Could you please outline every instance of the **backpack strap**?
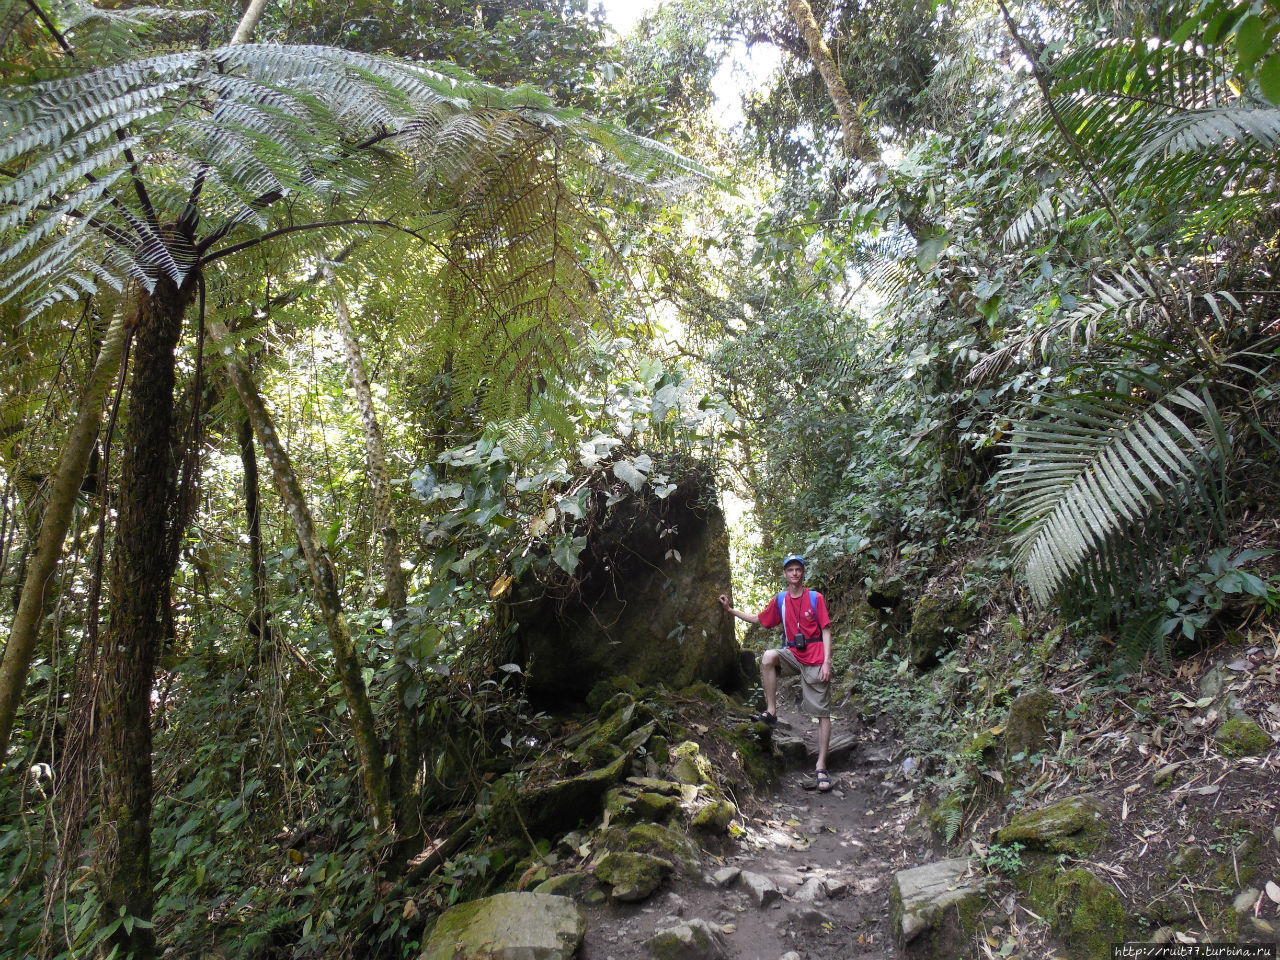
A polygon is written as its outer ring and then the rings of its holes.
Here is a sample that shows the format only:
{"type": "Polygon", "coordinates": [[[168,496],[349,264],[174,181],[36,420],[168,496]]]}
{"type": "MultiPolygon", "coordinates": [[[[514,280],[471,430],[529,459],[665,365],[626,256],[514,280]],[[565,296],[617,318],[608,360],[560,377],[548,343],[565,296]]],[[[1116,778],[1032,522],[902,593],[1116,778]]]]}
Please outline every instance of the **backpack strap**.
{"type": "MultiPolygon", "coordinates": [[[[779,609],[781,625],[785,636],[785,604],[786,590],[777,594],[776,601],[779,609]]],[[[811,610],[816,622],[817,616],[817,612],[816,601],[817,591],[812,589],[807,591],[811,610]]]]}

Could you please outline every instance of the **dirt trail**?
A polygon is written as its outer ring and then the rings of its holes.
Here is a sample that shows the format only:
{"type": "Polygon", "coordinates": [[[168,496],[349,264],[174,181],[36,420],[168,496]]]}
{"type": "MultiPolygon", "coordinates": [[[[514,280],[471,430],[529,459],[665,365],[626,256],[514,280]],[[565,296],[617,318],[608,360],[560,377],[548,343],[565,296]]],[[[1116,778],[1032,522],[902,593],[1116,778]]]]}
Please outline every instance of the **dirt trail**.
{"type": "MultiPolygon", "coordinates": [[[[731,960],[892,960],[894,954],[889,921],[889,891],[894,872],[927,860],[924,841],[911,837],[906,824],[914,804],[894,802],[909,789],[894,758],[897,744],[886,728],[836,718],[833,724],[833,743],[852,735],[854,745],[829,760],[834,789],[825,794],[804,788],[813,784],[812,761],[783,775],[772,794],[758,797],[754,811],[744,811],[746,832],[721,858],[707,857],[702,878],[678,878],[644,904],[607,904],[589,908],[589,923],[581,960],[647,960],[643,943],[655,933],[696,917],[725,929],[725,957],[731,960]],[[762,907],[740,879],[719,887],[712,876],[727,867],[768,878],[782,894],[762,907]],[[824,882],[831,895],[810,898],[814,877],[824,882]]],[[[817,727],[785,705],[774,738],[801,736],[813,745],[817,727]]]]}

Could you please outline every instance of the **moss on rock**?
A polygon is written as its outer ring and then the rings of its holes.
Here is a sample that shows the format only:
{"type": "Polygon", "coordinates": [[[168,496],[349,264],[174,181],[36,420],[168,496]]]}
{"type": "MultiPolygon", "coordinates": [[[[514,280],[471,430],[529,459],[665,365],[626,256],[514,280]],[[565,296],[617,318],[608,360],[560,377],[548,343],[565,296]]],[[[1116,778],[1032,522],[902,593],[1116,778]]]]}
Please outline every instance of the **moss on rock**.
{"type": "Polygon", "coordinates": [[[727,832],[730,824],[737,812],[733,804],[725,799],[716,799],[702,808],[695,814],[690,823],[692,828],[711,834],[722,834],[727,832]]]}
{"type": "Polygon", "coordinates": [[[673,778],[682,783],[695,785],[712,782],[712,773],[709,761],[701,752],[701,748],[696,741],[686,740],[675,747],[671,752],[671,766],[673,778]]]}
{"type": "Polygon", "coordinates": [[[972,599],[963,594],[926,594],[916,604],[906,637],[907,657],[914,666],[921,669],[927,669],[937,664],[941,653],[953,647],[977,623],[978,609],[972,599]]]}
{"type": "Polygon", "coordinates": [[[622,902],[634,902],[646,899],[660,886],[664,878],[674,870],[672,862],[641,852],[618,851],[607,854],[594,868],[596,878],[610,885],[612,899],[622,902]]]}
{"type": "Polygon", "coordinates": [[[1063,870],[1052,864],[1044,863],[1019,877],[1019,885],[1026,894],[1030,908],[1048,920],[1054,933],[1063,940],[1067,955],[1072,960],[1089,960],[1110,955],[1110,944],[1125,940],[1126,912],[1124,906],[1114,889],[1083,868],[1063,870]]]}
{"type": "Polygon", "coordinates": [[[1080,856],[1093,851],[1107,834],[1101,807],[1093,797],[1080,796],[1066,799],[1035,811],[1022,811],[1014,815],[1009,824],[996,832],[996,841],[1002,844],[1022,843],[1027,849],[1080,856]]]}
{"type": "Polygon", "coordinates": [[[625,786],[611,789],[606,796],[605,811],[609,815],[610,823],[627,824],[643,821],[662,821],[677,814],[680,808],[679,798],[670,795],[640,790],[632,786],[625,786]]]}
{"type": "Polygon", "coordinates": [[[621,695],[625,695],[632,699],[638,699],[643,693],[638,683],[629,676],[615,676],[596,683],[587,695],[586,700],[588,706],[604,718],[619,708],[619,704],[613,701],[621,695]]]}
{"type": "Polygon", "coordinates": [[[1222,752],[1234,756],[1256,756],[1266,753],[1272,746],[1272,739],[1257,723],[1246,717],[1233,717],[1218,727],[1215,738],[1222,752]]]}
{"type": "Polygon", "coordinates": [[[1069,956],[1075,960],[1086,960],[1109,955],[1110,944],[1124,941],[1126,914],[1122,902],[1113,888],[1101,881],[1086,869],[1079,868],[1060,873],[1055,881],[1056,895],[1052,908],[1056,931],[1063,939],[1069,956]]]}
{"type": "Polygon", "coordinates": [[[1048,743],[1054,720],[1060,708],[1058,699],[1043,688],[1034,688],[1017,697],[1010,705],[1003,736],[1006,757],[1028,756],[1045,748],[1048,743]]]}
{"type": "Polygon", "coordinates": [[[701,854],[699,846],[679,831],[656,823],[639,823],[628,832],[625,845],[627,851],[651,854],[675,865],[684,873],[695,873],[701,864],[701,854]]]}
{"type": "Polygon", "coordinates": [[[493,822],[509,835],[518,835],[523,832],[520,821],[535,835],[545,835],[572,828],[582,821],[590,822],[599,814],[608,789],[621,781],[630,763],[631,756],[618,750],[618,756],[606,765],[574,777],[555,780],[502,795],[495,802],[493,822]]]}

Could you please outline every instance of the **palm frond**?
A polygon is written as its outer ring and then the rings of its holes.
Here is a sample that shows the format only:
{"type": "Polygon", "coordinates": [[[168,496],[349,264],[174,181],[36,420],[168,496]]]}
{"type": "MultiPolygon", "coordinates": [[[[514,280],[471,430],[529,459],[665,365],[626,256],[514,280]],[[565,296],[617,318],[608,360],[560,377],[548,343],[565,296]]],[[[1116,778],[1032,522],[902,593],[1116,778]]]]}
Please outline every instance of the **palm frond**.
{"type": "Polygon", "coordinates": [[[1031,206],[1013,221],[1002,236],[1002,244],[1006,249],[1023,246],[1047,230],[1061,225],[1068,216],[1080,209],[1081,197],[1073,190],[1060,188],[1050,188],[1043,191],[1031,206]]]}
{"type": "Polygon", "coordinates": [[[1194,513],[1216,509],[1192,495],[1203,490],[1204,476],[1220,468],[1227,454],[1210,424],[1218,415],[1207,393],[1196,393],[1194,381],[1174,386],[1156,397],[1096,393],[1063,398],[1055,404],[1031,407],[1015,429],[1010,452],[1005,457],[999,480],[1009,496],[1009,513],[1016,523],[1015,548],[1036,601],[1045,604],[1096,557],[1139,550],[1143,524],[1159,509],[1184,508],[1194,513]]]}
{"type": "MultiPolygon", "coordinates": [[[[1118,192],[1147,208],[1148,229],[1187,232],[1189,224],[1172,211],[1195,209],[1203,212],[1195,221],[1209,228],[1189,238],[1215,236],[1210,223],[1230,222],[1220,206],[1238,208],[1235,198],[1246,192],[1259,209],[1280,202],[1274,175],[1276,146],[1280,143],[1280,110],[1238,94],[1230,84],[1234,70],[1223,47],[1173,42],[1166,36],[1138,36],[1119,40],[1111,39],[1069,53],[1054,64],[1052,91],[1057,114],[1096,168],[1096,173],[1118,192]]],[[[1043,136],[1055,136],[1056,120],[1044,109],[1038,125],[1043,136]]]]}
{"type": "Polygon", "coordinates": [[[1019,362],[1030,363],[1057,353],[1067,354],[1086,349],[1099,340],[1117,340],[1136,330],[1145,330],[1147,337],[1160,338],[1176,325],[1188,327],[1224,324],[1224,307],[1239,314],[1241,307],[1230,290],[1195,288],[1178,276],[1171,266],[1166,272],[1157,272],[1160,263],[1140,266],[1129,264],[1112,274],[1097,276],[1091,298],[1046,323],[1036,317],[998,348],[982,358],[974,367],[969,379],[979,381],[1000,373],[1019,362]]]}

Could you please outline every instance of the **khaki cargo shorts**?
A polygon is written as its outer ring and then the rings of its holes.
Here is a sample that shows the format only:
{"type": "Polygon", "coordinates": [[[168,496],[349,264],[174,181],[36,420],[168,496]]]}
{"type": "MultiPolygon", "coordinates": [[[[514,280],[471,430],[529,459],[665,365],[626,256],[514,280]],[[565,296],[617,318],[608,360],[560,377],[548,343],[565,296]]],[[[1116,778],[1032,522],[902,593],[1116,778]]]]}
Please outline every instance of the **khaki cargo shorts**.
{"type": "Polygon", "coordinates": [[[792,647],[780,648],[779,672],[781,676],[799,675],[801,680],[802,694],[802,708],[809,714],[819,718],[831,716],[829,688],[830,684],[820,680],[822,664],[806,664],[799,662],[792,647]]]}

